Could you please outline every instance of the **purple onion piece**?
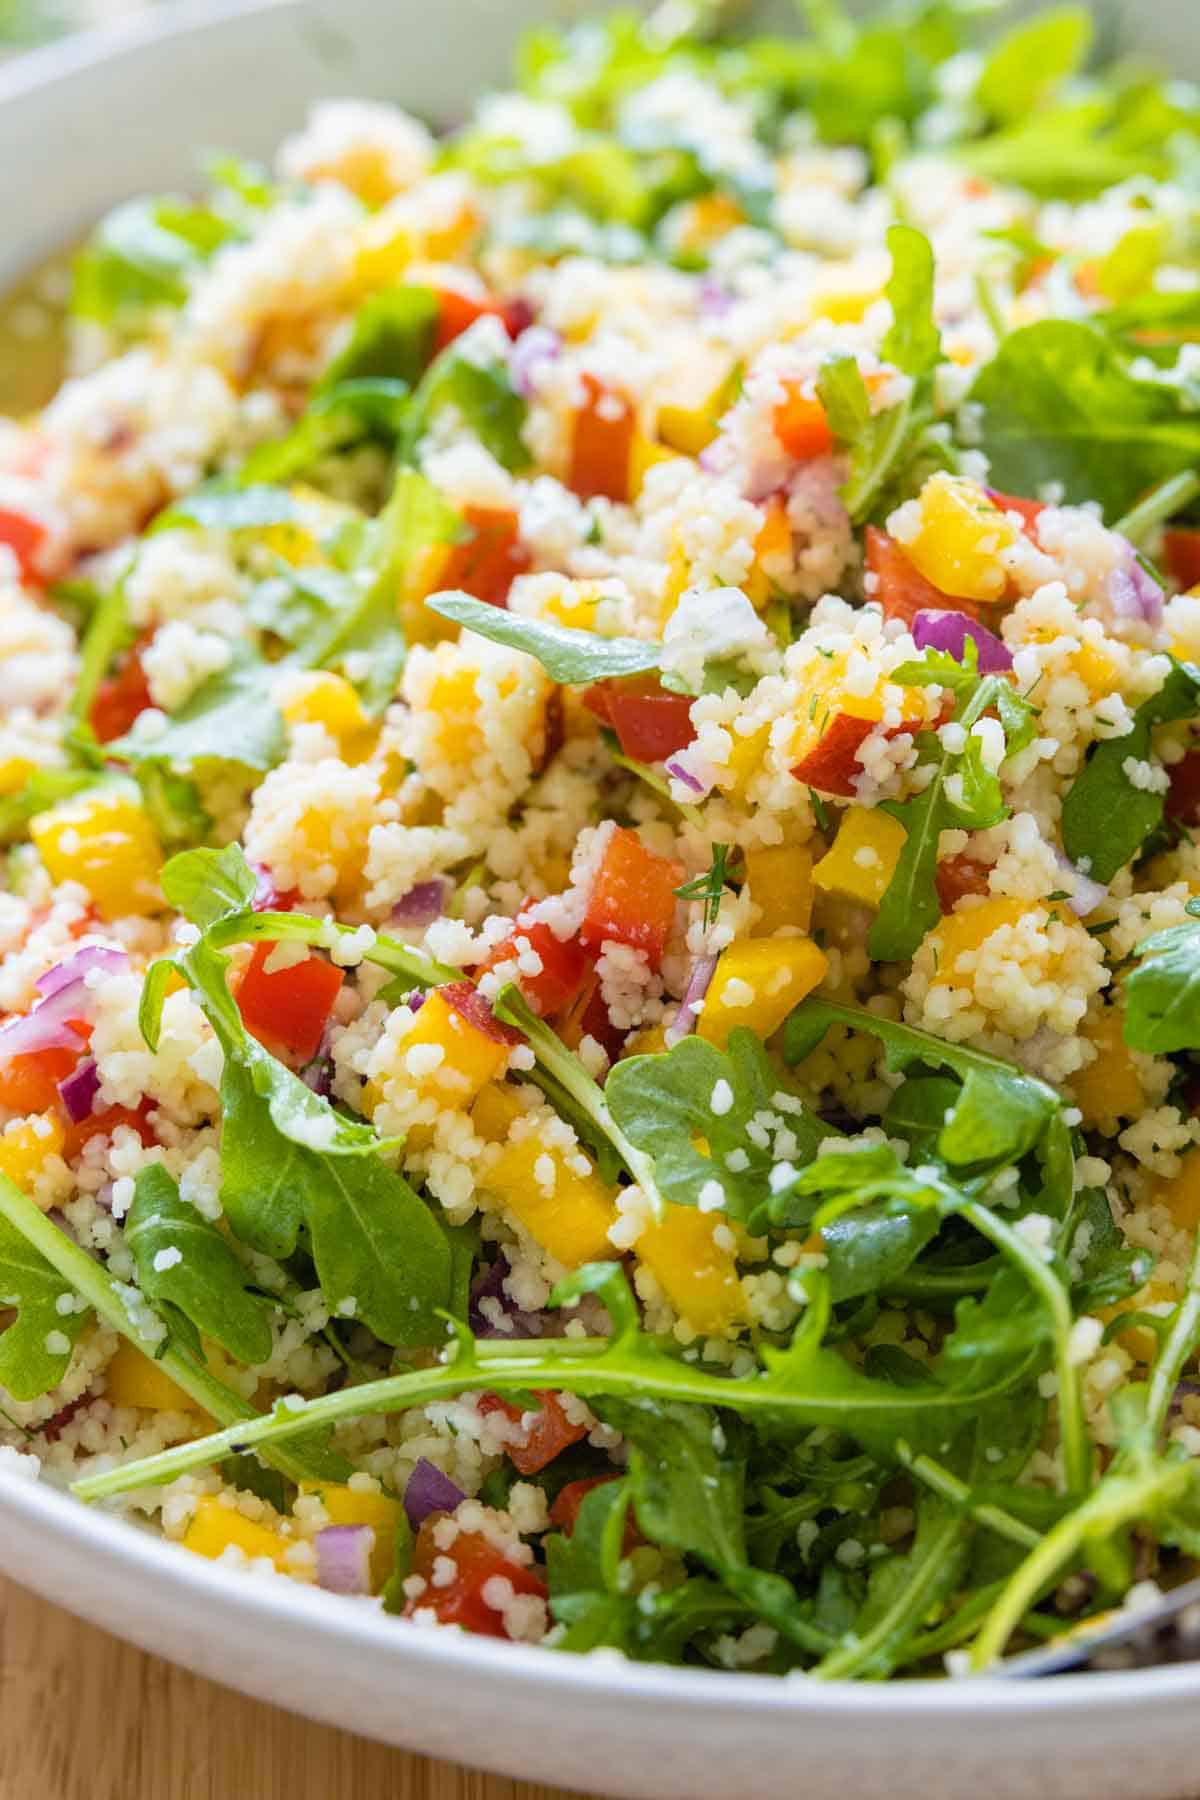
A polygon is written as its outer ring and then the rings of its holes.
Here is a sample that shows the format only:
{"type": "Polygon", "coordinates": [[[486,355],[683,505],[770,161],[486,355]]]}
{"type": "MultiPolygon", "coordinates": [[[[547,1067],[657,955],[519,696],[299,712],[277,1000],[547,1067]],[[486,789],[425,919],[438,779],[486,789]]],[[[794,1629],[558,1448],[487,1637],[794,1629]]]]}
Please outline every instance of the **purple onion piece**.
{"type": "Polygon", "coordinates": [[[334,1525],[320,1530],[314,1540],[318,1585],[326,1591],[344,1595],[362,1596],[371,1594],[371,1556],[376,1541],[373,1527],[362,1525],[334,1525]]]}
{"type": "Polygon", "coordinates": [[[392,909],[391,918],[394,923],[412,927],[428,926],[441,916],[444,909],[447,882],[439,877],[417,885],[402,897],[392,909]]]}
{"type": "Polygon", "coordinates": [[[563,342],[559,334],[548,327],[535,324],[526,329],[516,340],[509,357],[509,369],[513,384],[519,394],[526,399],[534,398],[544,372],[562,354],[563,342]]]}
{"type": "Polygon", "coordinates": [[[1119,617],[1141,621],[1155,627],[1161,622],[1163,606],[1163,590],[1142,566],[1132,545],[1128,545],[1125,561],[1111,572],[1108,581],[1108,596],[1114,612],[1119,617]]]}
{"type": "Polygon", "coordinates": [[[103,944],[86,944],[39,977],[34,985],[45,999],[69,985],[81,982],[95,969],[114,974],[128,967],[128,953],[116,947],[103,944]]]}
{"type": "Polygon", "coordinates": [[[405,1488],[402,1502],[410,1524],[416,1530],[429,1515],[438,1512],[453,1512],[466,1497],[464,1492],[440,1469],[424,1457],[416,1463],[405,1488]]]}
{"type": "Polygon", "coordinates": [[[332,1057],[320,1053],[300,1070],[300,1078],[313,1093],[325,1099],[331,1099],[334,1068],[332,1057]]]}
{"type": "Polygon", "coordinates": [[[504,1284],[512,1271],[503,1251],[499,1251],[491,1267],[479,1273],[472,1284],[469,1311],[469,1325],[476,1336],[487,1339],[527,1339],[541,1336],[541,1322],[536,1314],[525,1312],[516,1306],[505,1291],[504,1284]],[[487,1312],[482,1309],[484,1302],[489,1303],[487,1312]]]}
{"type": "Polygon", "coordinates": [[[678,757],[672,757],[665,762],[664,767],[668,776],[680,782],[699,797],[704,797],[711,789],[713,782],[706,783],[681,763],[678,757]]]}
{"type": "Polygon", "coordinates": [[[94,1059],[89,1058],[79,1064],[75,1070],[56,1084],[65,1109],[72,1122],[77,1123],[91,1116],[100,1083],[98,1067],[94,1059]]]}
{"type": "Polygon", "coordinates": [[[698,1023],[697,1003],[703,1001],[716,969],[718,959],[714,956],[703,956],[695,959],[676,1018],[665,1034],[668,1047],[693,1033],[698,1023]]]}
{"type": "Polygon", "coordinates": [[[915,615],[912,628],[913,640],[919,649],[935,649],[949,654],[959,661],[963,660],[967,638],[976,644],[978,655],[978,668],[981,673],[996,673],[1011,670],[1014,658],[1005,644],[991,631],[964,613],[955,610],[923,609],[915,615]]]}
{"type": "Polygon", "coordinates": [[[59,988],[50,996],[35,1003],[30,1012],[10,1018],[0,1029],[0,1064],[13,1057],[51,1048],[67,1049],[82,1052],[85,1048],[85,1041],[71,1024],[89,1009],[89,996],[81,981],[72,981],[59,988]]]}
{"type": "Polygon", "coordinates": [[[726,316],[734,304],[734,296],[725,285],[710,274],[704,276],[700,281],[697,296],[700,316],[710,319],[717,319],[726,316]]]}
{"type": "Polygon", "coordinates": [[[1086,917],[1108,897],[1108,887],[1094,880],[1079,869],[1062,852],[1055,852],[1055,862],[1067,880],[1070,906],[1078,917],[1086,917]]]}

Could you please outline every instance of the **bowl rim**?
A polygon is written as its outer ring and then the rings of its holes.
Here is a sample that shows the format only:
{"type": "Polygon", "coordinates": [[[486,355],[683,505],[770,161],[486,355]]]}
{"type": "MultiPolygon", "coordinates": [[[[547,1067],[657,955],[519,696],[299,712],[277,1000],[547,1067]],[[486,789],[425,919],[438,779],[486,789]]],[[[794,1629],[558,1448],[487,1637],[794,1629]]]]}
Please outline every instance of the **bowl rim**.
{"type": "MultiPolygon", "coordinates": [[[[0,1525],[7,1514],[77,1552],[105,1560],[114,1590],[143,1581],[172,1606],[195,1605],[220,1613],[231,1627],[250,1614],[281,1632],[300,1631],[320,1638],[331,1652],[353,1645],[401,1666],[415,1661],[439,1667],[443,1675],[494,1683],[531,1681],[551,1697],[626,1701],[651,1709],[663,1703],[680,1713],[721,1708],[748,1720],[785,1714],[846,1720],[948,1722],[981,1716],[1014,1724],[1048,1715],[1089,1714],[1099,1707],[1130,1714],[1152,1701],[1193,1702],[1200,1696],[1200,1662],[1121,1672],[1095,1671],[1024,1682],[985,1674],[962,1679],[927,1678],[898,1682],[815,1681],[801,1671],[789,1677],[631,1661],[609,1650],[582,1656],[425,1627],[282,1577],[257,1578],[200,1557],[100,1507],[90,1507],[49,1482],[25,1480],[0,1468],[0,1525]]],[[[313,0],[175,0],[160,12],[113,21],[27,51],[0,67],[0,107],[29,98],[60,81],[154,46],[271,13],[320,13],[313,0]]],[[[128,1631],[120,1610],[99,1624],[119,1636],[128,1631]]]]}

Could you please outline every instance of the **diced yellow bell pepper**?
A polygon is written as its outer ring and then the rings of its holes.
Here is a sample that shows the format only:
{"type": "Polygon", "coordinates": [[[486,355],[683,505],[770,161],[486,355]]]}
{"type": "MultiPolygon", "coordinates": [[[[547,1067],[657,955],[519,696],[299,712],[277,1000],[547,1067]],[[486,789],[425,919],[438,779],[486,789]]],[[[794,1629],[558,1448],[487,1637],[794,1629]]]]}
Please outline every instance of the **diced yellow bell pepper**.
{"type": "Polygon", "coordinates": [[[1117,670],[1114,661],[1105,651],[1090,643],[1085,642],[1070,660],[1073,671],[1085,685],[1093,698],[1099,698],[1114,691],[1117,684],[1117,670]]]}
{"type": "Polygon", "coordinates": [[[513,1124],[525,1111],[512,1086],[493,1081],[483,1088],[471,1109],[471,1121],[477,1135],[488,1142],[501,1143],[506,1139],[513,1124]]]}
{"type": "Polygon", "coordinates": [[[355,763],[365,760],[373,745],[375,732],[355,689],[344,677],[329,671],[303,671],[289,677],[281,708],[284,718],[291,724],[320,724],[337,743],[346,762],[355,763]]]}
{"type": "Polygon", "coordinates": [[[684,546],[676,533],[673,540],[668,560],[668,573],[660,608],[660,622],[665,624],[677,606],[690,581],[690,567],[684,546]]]}
{"type": "Polygon", "coordinates": [[[124,1338],[105,1369],[105,1397],[113,1406],[138,1408],[155,1412],[181,1412],[207,1417],[202,1407],[190,1396],[154,1361],[124,1338]]]}
{"type": "Polygon", "coordinates": [[[11,756],[0,760],[0,795],[11,795],[22,788],[33,770],[35,765],[27,758],[19,756],[11,756]]]}
{"type": "Polygon", "coordinates": [[[30,820],[30,834],[53,881],[75,881],[87,889],[106,921],[131,914],[146,915],[160,911],[164,905],[158,880],[164,856],[149,817],[133,797],[113,788],[97,788],[30,820]]]}
{"type": "MultiPolygon", "coordinates": [[[[498,1079],[507,1064],[510,1044],[481,1030],[444,997],[442,989],[430,989],[410,1029],[399,1044],[399,1057],[406,1073],[405,1078],[423,1098],[433,1098],[442,1110],[460,1112],[469,1110],[486,1084],[498,1079]],[[442,1059],[429,1069],[413,1074],[410,1060],[414,1051],[440,1049],[442,1059]]],[[[427,1127],[416,1126],[410,1133],[410,1142],[420,1142],[428,1137],[427,1127]]],[[[416,1057],[418,1065],[427,1059],[416,1057]]]]}
{"type": "Polygon", "coordinates": [[[48,1158],[62,1153],[65,1140],[64,1128],[56,1114],[48,1112],[12,1122],[0,1135],[0,1172],[25,1193],[29,1193],[48,1158]]]}
{"type": "Polygon", "coordinates": [[[618,1215],[612,1193],[593,1168],[585,1176],[569,1166],[561,1151],[546,1148],[534,1132],[516,1142],[508,1144],[495,1164],[481,1177],[482,1184],[501,1201],[526,1230],[553,1257],[570,1268],[613,1255],[607,1233],[618,1215]],[[548,1156],[554,1167],[553,1187],[547,1188],[539,1181],[537,1165],[548,1156]]]}
{"type": "MultiPolygon", "coordinates": [[[[1106,1324],[1125,1314],[1133,1312],[1149,1312],[1165,1314],[1165,1309],[1178,1303],[1180,1295],[1176,1288],[1164,1281],[1152,1277],[1137,1293],[1111,1305],[1095,1308],[1096,1315],[1106,1324]]],[[[1154,1359],[1158,1345],[1157,1335],[1152,1328],[1135,1325],[1118,1333],[1116,1340],[1127,1353],[1146,1364],[1154,1359]]]]}
{"type": "Polygon", "coordinates": [[[620,1061],[637,1055],[662,1054],[667,1048],[665,1027],[661,1025],[654,1025],[643,1028],[627,1040],[621,1052],[620,1061]]]}
{"type": "Polygon", "coordinates": [[[1008,574],[999,561],[1000,553],[1015,544],[1019,531],[975,482],[940,472],[928,478],[920,497],[920,527],[916,536],[903,542],[904,553],[925,577],[947,595],[981,601],[996,601],[1004,596],[1008,574]]]}
{"type": "MultiPolygon", "coordinates": [[[[1083,1126],[1115,1135],[1120,1120],[1138,1117],[1145,1107],[1145,1096],[1141,1077],[1123,1035],[1124,1013],[1121,1007],[1105,1006],[1084,1021],[1081,1036],[1095,1047],[1098,1053],[1094,1061],[1071,1077],[1070,1084],[1075,1103],[1083,1114],[1083,1126]]],[[[1200,1186],[1198,1182],[1197,1198],[1200,1203],[1200,1186]]]]}
{"type": "Polygon", "coordinates": [[[767,605],[773,589],[767,566],[772,560],[790,555],[792,544],[792,528],[786,504],[781,497],[775,496],[767,503],[763,522],[755,539],[754,548],[754,561],[744,586],[744,591],[757,611],[762,611],[767,605]]]}
{"type": "Polygon", "coordinates": [[[284,1538],[269,1526],[247,1519],[235,1506],[225,1504],[218,1496],[206,1495],[199,1500],[183,1539],[184,1548],[213,1560],[219,1559],[227,1549],[234,1547],[253,1560],[268,1558],[281,1572],[286,1570],[285,1556],[296,1540],[284,1538]]]}
{"type": "Polygon", "coordinates": [[[954,973],[958,959],[962,954],[977,952],[991,935],[1002,927],[1016,925],[1030,909],[1027,901],[998,897],[944,917],[935,928],[931,936],[939,940],[938,974],[954,973]]]}
{"type": "Polygon", "coordinates": [[[734,1028],[744,1025],[764,1040],[773,1035],[793,1008],[822,981],[828,969],[828,960],[823,951],[808,938],[756,938],[737,941],[722,953],[699,1016],[698,1035],[722,1048],[734,1028]]]}
{"type": "Polygon", "coordinates": [[[732,401],[730,370],[726,359],[714,353],[705,352],[689,358],[687,366],[674,373],[670,397],[658,407],[656,422],[657,434],[662,443],[687,456],[697,457],[717,437],[720,417],[732,401]]]}
{"type": "Polygon", "coordinates": [[[755,928],[758,936],[767,937],[781,930],[798,928],[802,932],[807,932],[811,922],[813,899],[813,862],[811,850],[806,846],[785,845],[746,850],[745,871],[751,899],[761,912],[755,928]]]}
{"type": "Polygon", "coordinates": [[[402,1510],[400,1502],[381,1492],[362,1491],[346,1485],[330,1483],[304,1483],[301,1492],[319,1497],[333,1526],[368,1526],[374,1531],[374,1544],[371,1555],[372,1592],[379,1592],[390,1578],[395,1565],[396,1534],[402,1510]]]}
{"type": "Polygon", "coordinates": [[[727,765],[733,779],[733,792],[743,794],[751,781],[761,768],[767,754],[770,738],[770,725],[763,725],[754,732],[744,736],[732,731],[732,745],[727,765]]]}
{"type": "Polygon", "coordinates": [[[891,881],[907,837],[904,825],[881,809],[851,806],[844,813],[834,844],[813,870],[813,884],[822,892],[836,894],[872,907],[879,905],[891,881]]]}
{"type": "Polygon", "coordinates": [[[744,221],[745,214],[730,195],[713,192],[685,203],[680,210],[680,221],[674,247],[681,252],[703,252],[744,221]]]}
{"type": "Polygon", "coordinates": [[[664,462],[681,460],[676,450],[655,442],[640,432],[635,432],[629,452],[628,496],[631,502],[640,495],[648,472],[653,467],[664,462]]]}
{"type": "Polygon", "coordinates": [[[1168,1210],[1174,1224],[1181,1229],[1195,1231],[1200,1225],[1200,1146],[1194,1146],[1183,1154],[1179,1171],[1175,1176],[1156,1182],[1153,1199],[1168,1210]]]}
{"type": "Polygon", "coordinates": [[[836,323],[859,323],[869,308],[880,298],[881,290],[877,281],[870,280],[863,272],[845,264],[834,264],[819,273],[814,281],[810,302],[812,317],[826,319],[836,323]]]}
{"type": "Polygon", "coordinates": [[[637,1240],[634,1252],[655,1278],[673,1309],[699,1332],[714,1336],[728,1331],[746,1316],[734,1252],[714,1242],[714,1233],[724,1224],[719,1214],[703,1214],[691,1207],[669,1205],[662,1220],[647,1226],[637,1240]]]}

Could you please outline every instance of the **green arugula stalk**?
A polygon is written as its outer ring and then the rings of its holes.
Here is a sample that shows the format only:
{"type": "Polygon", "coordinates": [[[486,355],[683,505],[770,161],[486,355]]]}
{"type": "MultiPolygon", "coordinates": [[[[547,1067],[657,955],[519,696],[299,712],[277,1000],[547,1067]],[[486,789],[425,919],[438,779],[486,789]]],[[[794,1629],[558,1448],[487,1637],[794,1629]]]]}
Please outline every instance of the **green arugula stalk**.
{"type": "MultiPolygon", "coordinates": [[[[263,1416],[210,1372],[199,1357],[175,1345],[169,1335],[164,1342],[146,1334],[127,1305],[118,1285],[102,1266],[70,1240],[7,1177],[0,1175],[0,1213],[95,1311],[97,1315],[161,1368],[210,1415],[235,1432],[245,1422],[260,1421],[263,1416]]],[[[287,1443],[263,1449],[263,1460],[296,1482],[343,1477],[351,1468],[341,1458],[322,1453],[314,1457],[287,1443]]]]}
{"type": "Polygon", "coordinates": [[[1200,473],[1193,469],[1184,471],[1161,482],[1113,525],[1112,529],[1138,546],[1158,528],[1183,509],[1200,494],[1200,473]]]}

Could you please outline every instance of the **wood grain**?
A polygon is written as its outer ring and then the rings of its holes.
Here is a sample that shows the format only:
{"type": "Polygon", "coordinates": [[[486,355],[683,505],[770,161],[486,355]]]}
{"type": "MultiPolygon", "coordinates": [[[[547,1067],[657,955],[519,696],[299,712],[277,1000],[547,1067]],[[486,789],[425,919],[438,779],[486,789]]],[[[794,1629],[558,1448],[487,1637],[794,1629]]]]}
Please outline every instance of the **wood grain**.
{"type": "Polygon", "coordinates": [[[0,1579],[0,1800],[577,1800],[559,1790],[487,1776],[397,1752],[300,1719],[244,1698],[135,1650],[0,1579]]]}

